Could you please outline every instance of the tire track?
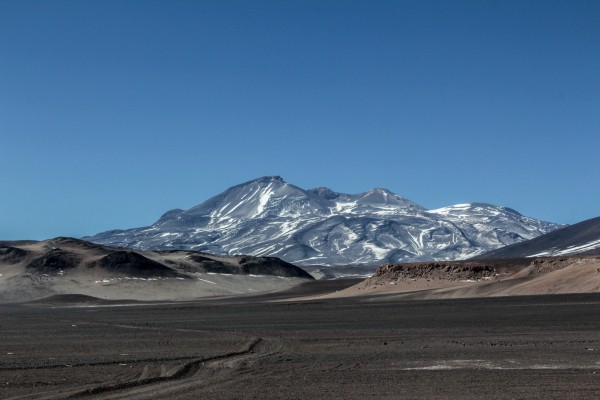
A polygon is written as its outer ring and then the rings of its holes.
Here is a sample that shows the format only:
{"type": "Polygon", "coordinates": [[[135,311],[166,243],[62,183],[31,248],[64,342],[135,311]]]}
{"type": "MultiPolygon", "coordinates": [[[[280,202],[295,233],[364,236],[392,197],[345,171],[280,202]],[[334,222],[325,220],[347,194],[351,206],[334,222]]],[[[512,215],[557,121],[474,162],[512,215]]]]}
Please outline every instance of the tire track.
{"type": "MultiPolygon", "coordinates": [[[[254,349],[263,339],[256,337],[250,339],[241,350],[211,357],[194,360],[183,365],[170,375],[132,381],[129,381],[111,385],[102,385],[75,392],[68,395],[64,398],[80,398],[86,396],[105,394],[110,392],[127,391],[122,393],[117,393],[116,396],[101,396],[101,398],[132,398],[131,389],[137,388],[153,384],[168,383],[176,381],[184,381],[194,378],[203,367],[226,361],[233,361],[241,356],[253,354],[254,349]]],[[[157,388],[151,388],[154,398],[157,394],[157,388]]],[[[175,386],[179,386],[178,382],[175,386]]]]}
{"type": "Polygon", "coordinates": [[[197,359],[184,364],[178,367],[173,371],[166,375],[144,378],[144,372],[130,379],[116,383],[103,384],[75,390],[63,391],[41,392],[9,398],[5,400],[39,400],[83,398],[114,399],[124,398],[129,399],[134,397],[139,398],[145,394],[150,394],[150,398],[161,398],[158,394],[161,390],[169,392],[190,385],[197,387],[206,384],[208,380],[214,377],[214,372],[220,368],[233,369],[235,364],[243,361],[261,356],[263,352],[255,352],[259,344],[263,343],[263,339],[258,337],[251,337],[240,350],[214,356],[197,359]]]}
{"type": "MultiPolygon", "coordinates": [[[[166,398],[158,393],[167,393],[194,387],[205,386],[236,369],[244,362],[274,353],[275,346],[272,340],[267,341],[262,338],[251,336],[239,332],[219,331],[230,335],[248,338],[241,349],[223,354],[200,358],[190,356],[151,358],[128,360],[128,362],[149,363],[140,373],[126,375],[124,380],[106,382],[77,389],[67,389],[37,392],[11,397],[5,400],[49,400],[79,398],[101,399],[166,398]],[[182,365],[167,367],[158,363],[164,362],[183,361],[191,360],[182,365]]],[[[207,332],[215,333],[211,330],[206,330],[152,327],[126,324],[114,324],[103,322],[87,322],[77,321],[81,325],[94,325],[111,326],[128,329],[134,329],[156,331],[174,331],[190,333],[207,332]]],[[[35,370],[116,365],[123,361],[118,360],[97,362],[69,364],[55,364],[40,366],[5,368],[9,370],[35,370]]]]}

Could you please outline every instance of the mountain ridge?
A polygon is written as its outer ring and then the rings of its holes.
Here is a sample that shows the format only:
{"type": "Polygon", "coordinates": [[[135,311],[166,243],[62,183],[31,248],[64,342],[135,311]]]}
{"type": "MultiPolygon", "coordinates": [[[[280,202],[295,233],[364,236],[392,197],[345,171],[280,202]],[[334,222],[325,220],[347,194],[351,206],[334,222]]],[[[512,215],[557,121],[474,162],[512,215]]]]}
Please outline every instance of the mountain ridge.
{"type": "Polygon", "coordinates": [[[338,193],[324,186],[306,190],[287,182],[279,176],[266,176],[233,186],[201,203],[186,210],[178,209],[169,210],[150,226],[119,231],[107,231],[84,239],[101,244],[139,249],[187,249],[227,255],[242,254],[275,256],[299,265],[333,265],[394,263],[412,261],[463,259],[506,245],[533,238],[556,229],[559,225],[526,217],[509,208],[485,203],[460,204],[429,210],[386,189],[376,188],[357,194],[338,193]]]}
{"type": "Polygon", "coordinates": [[[517,243],[476,256],[474,259],[499,259],[525,257],[560,256],[586,253],[593,254],[600,254],[600,217],[596,217],[573,224],[550,232],[527,241],[517,243]]]}

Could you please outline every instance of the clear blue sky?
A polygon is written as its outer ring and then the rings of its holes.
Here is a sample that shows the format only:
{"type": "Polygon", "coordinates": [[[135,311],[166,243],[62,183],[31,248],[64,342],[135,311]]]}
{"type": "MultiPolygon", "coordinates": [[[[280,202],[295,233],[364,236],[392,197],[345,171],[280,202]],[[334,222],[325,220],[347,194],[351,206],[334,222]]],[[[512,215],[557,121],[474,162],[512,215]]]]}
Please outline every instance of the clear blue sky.
{"type": "Polygon", "coordinates": [[[0,239],[42,239],[61,235],[84,236],[110,229],[149,225],[170,208],[189,208],[231,186],[264,175],[277,175],[305,189],[323,185],[340,192],[357,193],[381,186],[429,208],[467,202],[485,202],[512,207],[526,215],[559,223],[572,223],[600,215],[600,1],[478,1],[324,1],[151,1],[69,1],[1,0],[0,5],[0,239]]]}

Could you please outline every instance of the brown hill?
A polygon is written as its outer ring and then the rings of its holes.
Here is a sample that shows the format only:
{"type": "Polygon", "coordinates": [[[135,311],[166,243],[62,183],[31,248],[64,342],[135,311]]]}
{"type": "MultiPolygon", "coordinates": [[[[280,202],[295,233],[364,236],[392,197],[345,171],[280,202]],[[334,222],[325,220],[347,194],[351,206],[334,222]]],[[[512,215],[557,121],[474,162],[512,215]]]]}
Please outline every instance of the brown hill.
{"type": "Polygon", "coordinates": [[[375,295],[396,296],[415,299],[452,298],[499,296],[538,295],[544,294],[600,292],[600,255],[553,257],[527,258],[502,260],[476,260],[388,265],[381,265],[373,276],[352,287],[337,293],[336,296],[354,296],[375,295]]]}

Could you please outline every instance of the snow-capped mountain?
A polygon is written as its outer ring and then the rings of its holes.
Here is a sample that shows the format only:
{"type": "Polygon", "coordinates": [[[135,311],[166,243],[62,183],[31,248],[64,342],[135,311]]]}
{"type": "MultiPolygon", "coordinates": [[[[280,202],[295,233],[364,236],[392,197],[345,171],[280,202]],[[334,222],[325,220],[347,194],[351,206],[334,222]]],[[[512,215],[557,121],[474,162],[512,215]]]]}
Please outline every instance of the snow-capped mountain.
{"type": "Polygon", "coordinates": [[[261,178],[229,188],[224,192],[188,210],[175,209],[167,212],[152,226],[125,230],[108,231],[85,239],[99,244],[140,249],[189,249],[219,254],[243,254],[279,257],[286,261],[302,265],[321,264],[330,265],[394,263],[427,260],[445,260],[469,258],[490,250],[539,236],[560,227],[556,224],[541,221],[524,216],[511,209],[487,204],[461,204],[433,210],[428,210],[385,189],[375,189],[356,195],[338,193],[326,188],[304,190],[275,176],[261,178]]]}

